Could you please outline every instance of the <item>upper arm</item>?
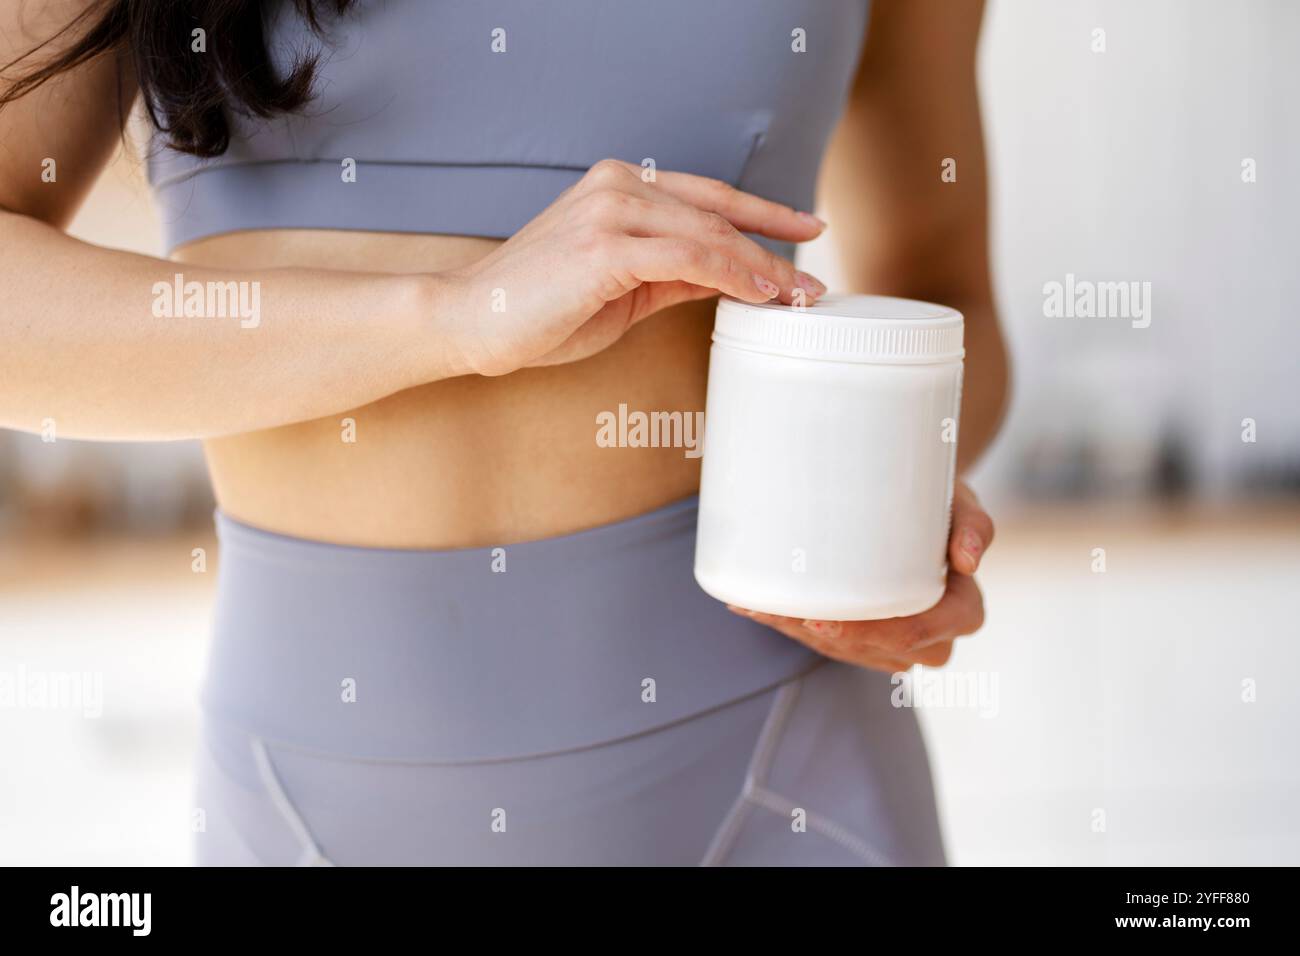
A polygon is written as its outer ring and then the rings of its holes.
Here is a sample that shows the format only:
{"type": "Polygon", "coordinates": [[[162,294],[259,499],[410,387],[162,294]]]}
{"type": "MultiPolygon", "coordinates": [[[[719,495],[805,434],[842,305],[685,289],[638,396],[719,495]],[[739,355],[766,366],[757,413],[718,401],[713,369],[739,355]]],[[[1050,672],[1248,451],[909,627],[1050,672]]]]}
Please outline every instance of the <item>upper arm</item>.
{"type": "MultiPolygon", "coordinates": [[[[73,69],[0,109],[0,209],[29,216],[62,228],[69,222],[115,148],[121,135],[123,119],[135,97],[135,84],[128,58],[107,54],[73,69]]],[[[52,37],[89,5],[90,0],[57,0],[35,3],[24,0],[0,0],[0,64],[9,64],[52,37]]],[[[71,35],[59,38],[42,51],[3,70],[7,80],[46,60],[50,52],[71,40],[71,35]]]]}
{"type": "Polygon", "coordinates": [[[827,203],[851,281],[862,288],[905,295],[965,297],[988,293],[986,172],[975,76],[975,58],[983,0],[873,0],[869,31],[842,121],[829,148],[823,180],[827,203]],[[950,183],[941,176],[947,159],[957,178],[950,183]]]}

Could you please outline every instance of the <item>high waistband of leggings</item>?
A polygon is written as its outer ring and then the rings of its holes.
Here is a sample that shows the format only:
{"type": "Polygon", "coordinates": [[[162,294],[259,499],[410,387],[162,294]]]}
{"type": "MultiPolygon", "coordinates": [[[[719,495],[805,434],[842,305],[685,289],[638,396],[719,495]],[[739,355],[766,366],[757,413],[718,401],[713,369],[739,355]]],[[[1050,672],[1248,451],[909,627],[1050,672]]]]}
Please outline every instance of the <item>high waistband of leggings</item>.
{"type": "Polygon", "coordinates": [[[215,624],[202,702],[210,717],[237,723],[269,741],[329,754],[375,759],[462,762],[515,758],[592,746],[665,726],[783,683],[820,661],[805,647],[731,612],[701,591],[692,577],[696,499],[690,498],[634,518],[557,538],[492,547],[434,551],[361,548],[298,539],[250,527],[217,512],[221,554],[215,624]]]}

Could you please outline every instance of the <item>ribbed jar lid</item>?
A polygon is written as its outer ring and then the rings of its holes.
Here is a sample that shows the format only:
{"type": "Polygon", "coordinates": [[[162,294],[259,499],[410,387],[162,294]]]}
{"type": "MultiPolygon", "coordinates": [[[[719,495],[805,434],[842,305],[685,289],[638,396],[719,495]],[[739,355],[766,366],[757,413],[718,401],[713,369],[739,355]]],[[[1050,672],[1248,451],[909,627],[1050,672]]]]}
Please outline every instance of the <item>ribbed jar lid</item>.
{"type": "Polygon", "coordinates": [[[724,296],[718,303],[713,340],[717,343],[771,354],[832,361],[892,364],[918,364],[957,361],[963,357],[963,316],[955,310],[938,304],[885,296],[828,294],[802,310],[779,304],[750,304],[724,296]]]}

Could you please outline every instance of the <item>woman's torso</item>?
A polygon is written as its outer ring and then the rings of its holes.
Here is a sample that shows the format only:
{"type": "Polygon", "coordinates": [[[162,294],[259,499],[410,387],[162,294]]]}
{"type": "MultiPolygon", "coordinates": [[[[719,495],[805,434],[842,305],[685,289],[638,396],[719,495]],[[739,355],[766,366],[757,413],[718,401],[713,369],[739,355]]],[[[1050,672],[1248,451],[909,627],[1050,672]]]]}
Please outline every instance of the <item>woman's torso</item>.
{"type": "MultiPolygon", "coordinates": [[[[799,208],[809,208],[822,150],[843,102],[866,25],[866,0],[728,0],[703,7],[687,0],[613,5],[587,0],[558,4],[363,2],[332,28],[313,103],[304,114],[263,122],[235,119],[231,149],[207,164],[164,151],[150,162],[175,260],[235,269],[287,266],[399,272],[432,271],[464,265],[486,253],[605,156],[708,175],[799,208]]],[[[469,376],[424,385],[324,419],[209,441],[206,448],[220,507],[245,523],[300,537],[370,546],[442,548],[489,545],[551,536],[629,517],[694,492],[700,461],[681,447],[607,447],[597,441],[598,414],[620,410],[688,413],[703,409],[713,302],[672,308],[643,322],[607,351],[582,362],[488,378],[469,376]]],[[[282,9],[271,48],[301,47],[308,36],[282,9]]]]}
{"type": "MultiPolygon", "coordinates": [[[[669,309],[640,324],[611,348],[583,362],[520,371],[503,377],[459,377],[404,391],[364,407],[310,422],[207,441],[206,451],[220,508],[245,523],[300,537],[368,546],[437,548],[479,546],[552,536],[638,514],[694,492],[700,463],[683,448],[622,448],[597,445],[597,415],[626,403],[629,410],[702,410],[713,302],[669,309]]],[[[269,265],[327,267],[344,260],[359,269],[399,271],[455,267],[483,254],[499,241],[464,237],[272,230],[213,237],[177,250],[177,259],[234,268],[269,265]]]]}

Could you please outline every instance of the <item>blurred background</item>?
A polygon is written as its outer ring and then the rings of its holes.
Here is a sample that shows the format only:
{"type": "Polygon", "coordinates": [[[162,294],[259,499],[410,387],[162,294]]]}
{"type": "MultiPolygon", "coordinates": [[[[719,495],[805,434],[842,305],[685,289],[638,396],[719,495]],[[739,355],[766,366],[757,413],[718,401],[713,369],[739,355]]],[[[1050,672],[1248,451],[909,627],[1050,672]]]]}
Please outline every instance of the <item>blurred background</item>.
{"type": "MultiPolygon", "coordinates": [[[[1300,700],[1288,682],[1300,663],[1300,630],[1292,609],[1300,577],[1300,322],[1300,272],[1294,226],[1300,206],[1299,5],[1284,0],[1103,2],[992,1],[986,18],[980,70],[992,183],[995,281],[1013,357],[1014,397],[1001,438],[970,479],[998,521],[998,539],[981,572],[989,618],[981,636],[963,642],[941,677],[914,674],[924,723],[935,766],[950,857],[955,864],[1300,864],[1300,768],[1296,738],[1300,700]],[[1047,318],[1044,283],[1077,280],[1151,283],[1151,326],[1137,329],[1125,318],[1047,318]],[[979,688],[978,700],[962,699],[960,687],[979,688]]],[[[217,560],[201,453],[196,444],[97,444],[0,431],[0,765],[0,863],[188,863],[191,823],[189,768],[197,730],[196,701],[217,560]],[[64,683],[58,706],[36,706],[13,689],[32,677],[64,683]]],[[[95,243],[157,254],[159,233],[137,150],[127,150],[105,174],[71,231],[95,243]]],[[[834,210],[822,210],[832,229],[805,254],[810,270],[834,278],[834,210]]]]}

